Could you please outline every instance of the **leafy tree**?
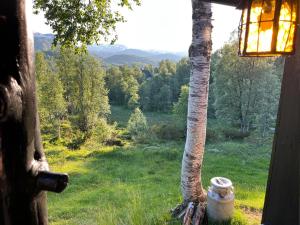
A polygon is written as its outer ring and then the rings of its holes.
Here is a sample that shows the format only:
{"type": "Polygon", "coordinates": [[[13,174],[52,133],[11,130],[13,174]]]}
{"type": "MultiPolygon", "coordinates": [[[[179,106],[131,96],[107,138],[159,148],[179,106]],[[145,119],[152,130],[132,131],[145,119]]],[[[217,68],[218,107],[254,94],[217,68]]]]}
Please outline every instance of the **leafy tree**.
{"type": "Polygon", "coordinates": [[[105,86],[105,72],[99,60],[87,54],[76,54],[72,51],[62,50],[57,57],[56,62],[58,73],[59,73],[64,86],[64,97],[68,105],[68,110],[70,117],[80,130],[87,134],[94,128],[98,118],[105,118],[110,112],[110,108],[108,100],[108,92],[105,86]]]}
{"type": "Polygon", "coordinates": [[[61,122],[66,115],[66,104],[65,100],[63,96],[63,86],[60,80],[58,75],[51,70],[48,63],[45,58],[43,53],[40,52],[36,54],[36,67],[37,81],[38,85],[37,87],[40,118],[44,129],[48,126],[50,132],[54,130],[54,135],[60,139],[61,134],[60,130],[61,126],[61,122]]]}
{"type": "Polygon", "coordinates": [[[107,74],[105,80],[106,78],[106,84],[109,91],[109,99],[112,104],[123,105],[125,104],[125,95],[123,89],[124,85],[122,80],[123,78],[122,71],[121,73],[120,67],[114,66],[112,66],[107,69],[106,74],[107,74]]]}
{"type": "Polygon", "coordinates": [[[219,59],[214,72],[214,92],[216,99],[215,104],[217,118],[228,121],[232,124],[238,124],[242,132],[248,132],[256,123],[261,124],[262,116],[264,119],[264,128],[268,127],[275,116],[276,107],[278,98],[279,88],[279,81],[278,76],[272,73],[273,61],[269,59],[255,58],[241,58],[236,55],[238,43],[234,40],[224,46],[219,53],[219,59]],[[260,117],[259,122],[256,120],[260,117]]]}
{"type": "Polygon", "coordinates": [[[159,63],[158,72],[158,73],[162,75],[163,76],[174,75],[176,72],[176,65],[175,63],[170,61],[171,60],[163,60],[159,63]]]}
{"type": "Polygon", "coordinates": [[[186,127],[186,123],[188,107],[188,103],[189,89],[187,85],[183,85],[181,88],[180,96],[178,100],[179,101],[175,103],[173,107],[173,113],[175,114],[177,121],[181,121],[179,122],[183,125],[182,126],[186,127]]]}
{"type": "Polygon", "coordinates": [[[64,87],[64,97],[67,104],[68,113],[72,115],[75,111],[75,103],[77,99],[76,95],[73,93],[77,93],[76,76],[76,58],[77,56],[71,51],[63,49],[56,49],[55,66],[64,87]]]}
{"type": "MultiPolygon", "coordinates": [[[[99,44],[102,40],[111,40],[113,43],[116,39],[118,37],[114,34],[117,22],[124,22],[124,18],[119,11],[113,9],[111,0],[91,0],[87,1],[69,0],[34,0],[34,6],[36,13],[40,11],[44,12],[45,18],[55,34],[54,45],[60,44],[67,48],[76,46],[77,47],[85,47],[88,45],[95,43],[99,44]]],[[[132,4],[140,5],[140,0],[120,0],[113,2],[123,7],[132,8],[132,4]]]]}
{"type": "Polygon", "coordinates": [[[188,59],[183,59],[178,63],[176,64],[168,60],[164,60],[160,62],[159,66],[155,69],[150,65],[145,66],[141,69],[136,66],[128,67],[130,66],[112,66],[107,69],[106,83],[109,90],[109,99],[112,104],[123,105],[129,108],[134,108],[140,105],[143,110],[150,111],[159,111],[168,112],[172,109],[173,103],[177,102],[180,92],[180,88],[183,84],[187,84],[189,79],[189,71],[190,67],[188,59]]]}
{"type": "Polygon", "coordinates": [[[104,79],[105,73],[99,61],[91,56],[87,55],[79,55],[76,60],[76,81],[75,85],[78,92],[74,93],[76,99],[75,103],[75,107],[76,113],[78,117],[78,121],[80,130],[87,132],[93,129],[95,125],[98,118],[104,118],[110,113],[110,109],[108,100],[107,91],[105,88],[105,84],[104,79]]]}
{"type": "Polygon", "coordinates": [[[176,89],[177,89],[175,94],[178,99],[178,97],[181,91],[181,87],[184,85],[188,85],[190,79],[191,67],[190,62],[188,58],[182,58],[176,65],[176,69],[175,78],[174,78],[176,81],[176,89]]]}
{"type": "Polygon", "coordinates": [[[183,85],[187,85],[189,81],[190,71],[190,63],[188,59],[184,58],[176,64],[168,60],[161,61],[158,68],[153,70],[153,73],[150,77],[148,74],[147,78],[141,85],[139,93],[140,93],[140,103],[143,110],[152,111],[160,111],[167,112],[171,111],[174,103],[177,102],[180,94],[181,86],[183,85]]]}
{"type": "Polygon", "coordinates": [[[111,103],[120,105],[124,105],[129,108],[133,109],[139,105],[139,95],[138,93],[140,84],[138,83],[142,78],[143,74],[139,68],[135,66],[131,67],[127,66],[121,66],[119,67],[113,66],[108,69],[106,79],[106,83],[109,90],[109,95],[111,103]]]}
{"type": "Polygon", "coordinates": [[[140,97],[140,101],[141,107],[144,111],[151,111],[153,103],[153,100],[154,92],[151,80],[146,80],[141,84],[139,92],[140,97]]]}
{"type": "Polygon", "coordinates": [[[173,103],[172,94],[172,90],[170,86],[171,85],[166,84],[162,86],[159,91],[154,97],[155,102],[156,102],[155,106],[157,111],[166,112],[170,111],[170,110],[172,107],[173,103]]]}
{"type": "Polygon", "coordinates": [[[263,87],[263,91],[261,96],[261,101],[259,102],[259,106],[256,118],[255,119],[256,126],[258,127],[262,137],[264,137],[270,133],[271,128],[275,127],[276,120],[277,116],[278,107],[280,91],[280,85],[281,83],[280,78],[278,78],[277,74],[268,73],[264,78],[263,87]]]}
{"type": "Polygon", "coordinates": [[[167,73],[169,75],[163,74],[158,74],[154,75],[154,77],[143,82],[140,89],[141,105],[144,110],[153,111],[161,111],[166,112],[171,110],[174,100],[174,93],[175,87],[171,84],[173,84],[174,75],[167,73]]]}
{"type": "Polygon", "coordinates": [[[128,101],[128,108],[132,109],[138,107],[139,103],[139,95],[137,93],[133,93],[130,97],[128,101]]]}
{"type": "Polygon", "coordinates": [[[149,138],[148,130],[149,130],[146,118],[143,114],[141,110],[138,108],[136,108],[133,112],[130,117],[127,125],[127,129],[133,138],[135,140],[139,141],[143,141],[148,138],[149,138]]]}

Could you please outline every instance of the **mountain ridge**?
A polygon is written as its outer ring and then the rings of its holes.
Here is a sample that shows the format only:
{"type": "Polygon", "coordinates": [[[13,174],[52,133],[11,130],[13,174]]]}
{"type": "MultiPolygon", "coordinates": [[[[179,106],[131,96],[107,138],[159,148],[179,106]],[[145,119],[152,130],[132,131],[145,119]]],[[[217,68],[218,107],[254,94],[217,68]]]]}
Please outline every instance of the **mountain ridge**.
{"type": "MultiPolygon", "coordinates": [[[[158,51],[151,51],[143,50],[139,49],[129,48],[123,45],[115,44],[117,45],[92,45],[88,46],[88,51],[96,57],[101,59],[104,63],[108,64],[119,65],[146,64],[150,64],[156,66],[158,65],[160,61],[164,60],[168,60],[178,62],[182,58],[187,56],[183,53],[174,53],[158,51]]],[[[47,52],[51,51],[51,47],[54,36],[53,34],[48,34],[34,33],[34,46],[36,51],[42,51],[47,52]]]]}

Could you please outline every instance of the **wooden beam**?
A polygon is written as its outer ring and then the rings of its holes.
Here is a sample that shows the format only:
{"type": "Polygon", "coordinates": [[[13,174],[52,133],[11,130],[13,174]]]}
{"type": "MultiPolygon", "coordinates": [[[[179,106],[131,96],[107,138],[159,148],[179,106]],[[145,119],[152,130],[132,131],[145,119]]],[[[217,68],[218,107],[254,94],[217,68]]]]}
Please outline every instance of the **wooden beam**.
{"type": "MultiPolygon", "coordinates": [[[[300,225],[300,210],[299,206],[300,196],[300,139],[300,35],[298,35],[296,42],[296,51],[295,55],[286,58],[285,63],[279,107],[276,130],[275,134],[267,187],[262,222],[265,225],[300,225]]],[[[297,33],[300,34],[299,25],[297,33]]]]}
{"type": "Polygon", "coordinates": [[[33,42],[33,35],[29,29],[28,17],[31,11],[31,0],[1,0],[0,3],[0,225],[44,225],[48,224],[46,197],[46,190],[60,192],[66,187],[69,177],[65,174],[56,174],[50,173],[41,142],[39,123],[37,111],[35,91],[34,55],[33,42]]]}
{"type": "Polygon", "coordinates": [[[208,2],[212,3],[225,5],[235,7],[238,9],[241,9],[243,4],[244,0],[198,0],[201,1],[208,2]]]}

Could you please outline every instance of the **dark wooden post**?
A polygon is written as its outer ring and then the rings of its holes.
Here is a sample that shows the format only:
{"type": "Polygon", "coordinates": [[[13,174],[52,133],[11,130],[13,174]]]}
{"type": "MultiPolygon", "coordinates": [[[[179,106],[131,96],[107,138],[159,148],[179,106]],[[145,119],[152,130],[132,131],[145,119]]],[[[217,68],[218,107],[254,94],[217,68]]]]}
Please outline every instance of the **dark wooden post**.
{"type": "Polygon", "coordinates": [[[51,191],[60,192],[66,187],[69,177],[65,174],[56,174],[48,172],[48,165],[41,144],[39,128],[39,121],[37,113],[35,90],[34,60],[33,39],[32,34],[28,28],[27,16],[31,11],[31,0],[1,0],[0,3],[0,225],[44,225],[48,223],[47,219],[46,190],[51,191]]]}
{"type": "Polygon", "coordinates": [[[276,131],[274,139],[272,155],[264,207],[262,223],[265,225],[300,225],[300,210],[299,206],[300,198],[300,141],[300,30],[298,25],[298,36],[296,42],[296,51],[295,55],[286,58],[285,63],[279,108],[276,131]]]}

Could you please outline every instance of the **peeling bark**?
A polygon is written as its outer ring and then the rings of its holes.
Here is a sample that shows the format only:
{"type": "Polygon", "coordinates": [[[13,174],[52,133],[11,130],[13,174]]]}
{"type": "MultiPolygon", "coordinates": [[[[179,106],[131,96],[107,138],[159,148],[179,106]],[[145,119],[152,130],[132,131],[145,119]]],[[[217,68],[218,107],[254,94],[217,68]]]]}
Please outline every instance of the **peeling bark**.
{"type": "Polygon", "coordinates": [[[188,103],[187,134],[185,148],[182,161],[181,182],[182,193],[185,201],[198,203],[205,201],[205,193],[202,186],[201,177],[201,172],[205,143],[206,133],[208,97],[210,70],[210,62],[212,46],[211,37],[212,28],[211,21],[212,12],[211,11],[211,4],[196,0],[192,0],[193,14],[193,24],[192,43],[189,50],[189,55],[192,68],[191,71],[189,95],[188,103]]]}

